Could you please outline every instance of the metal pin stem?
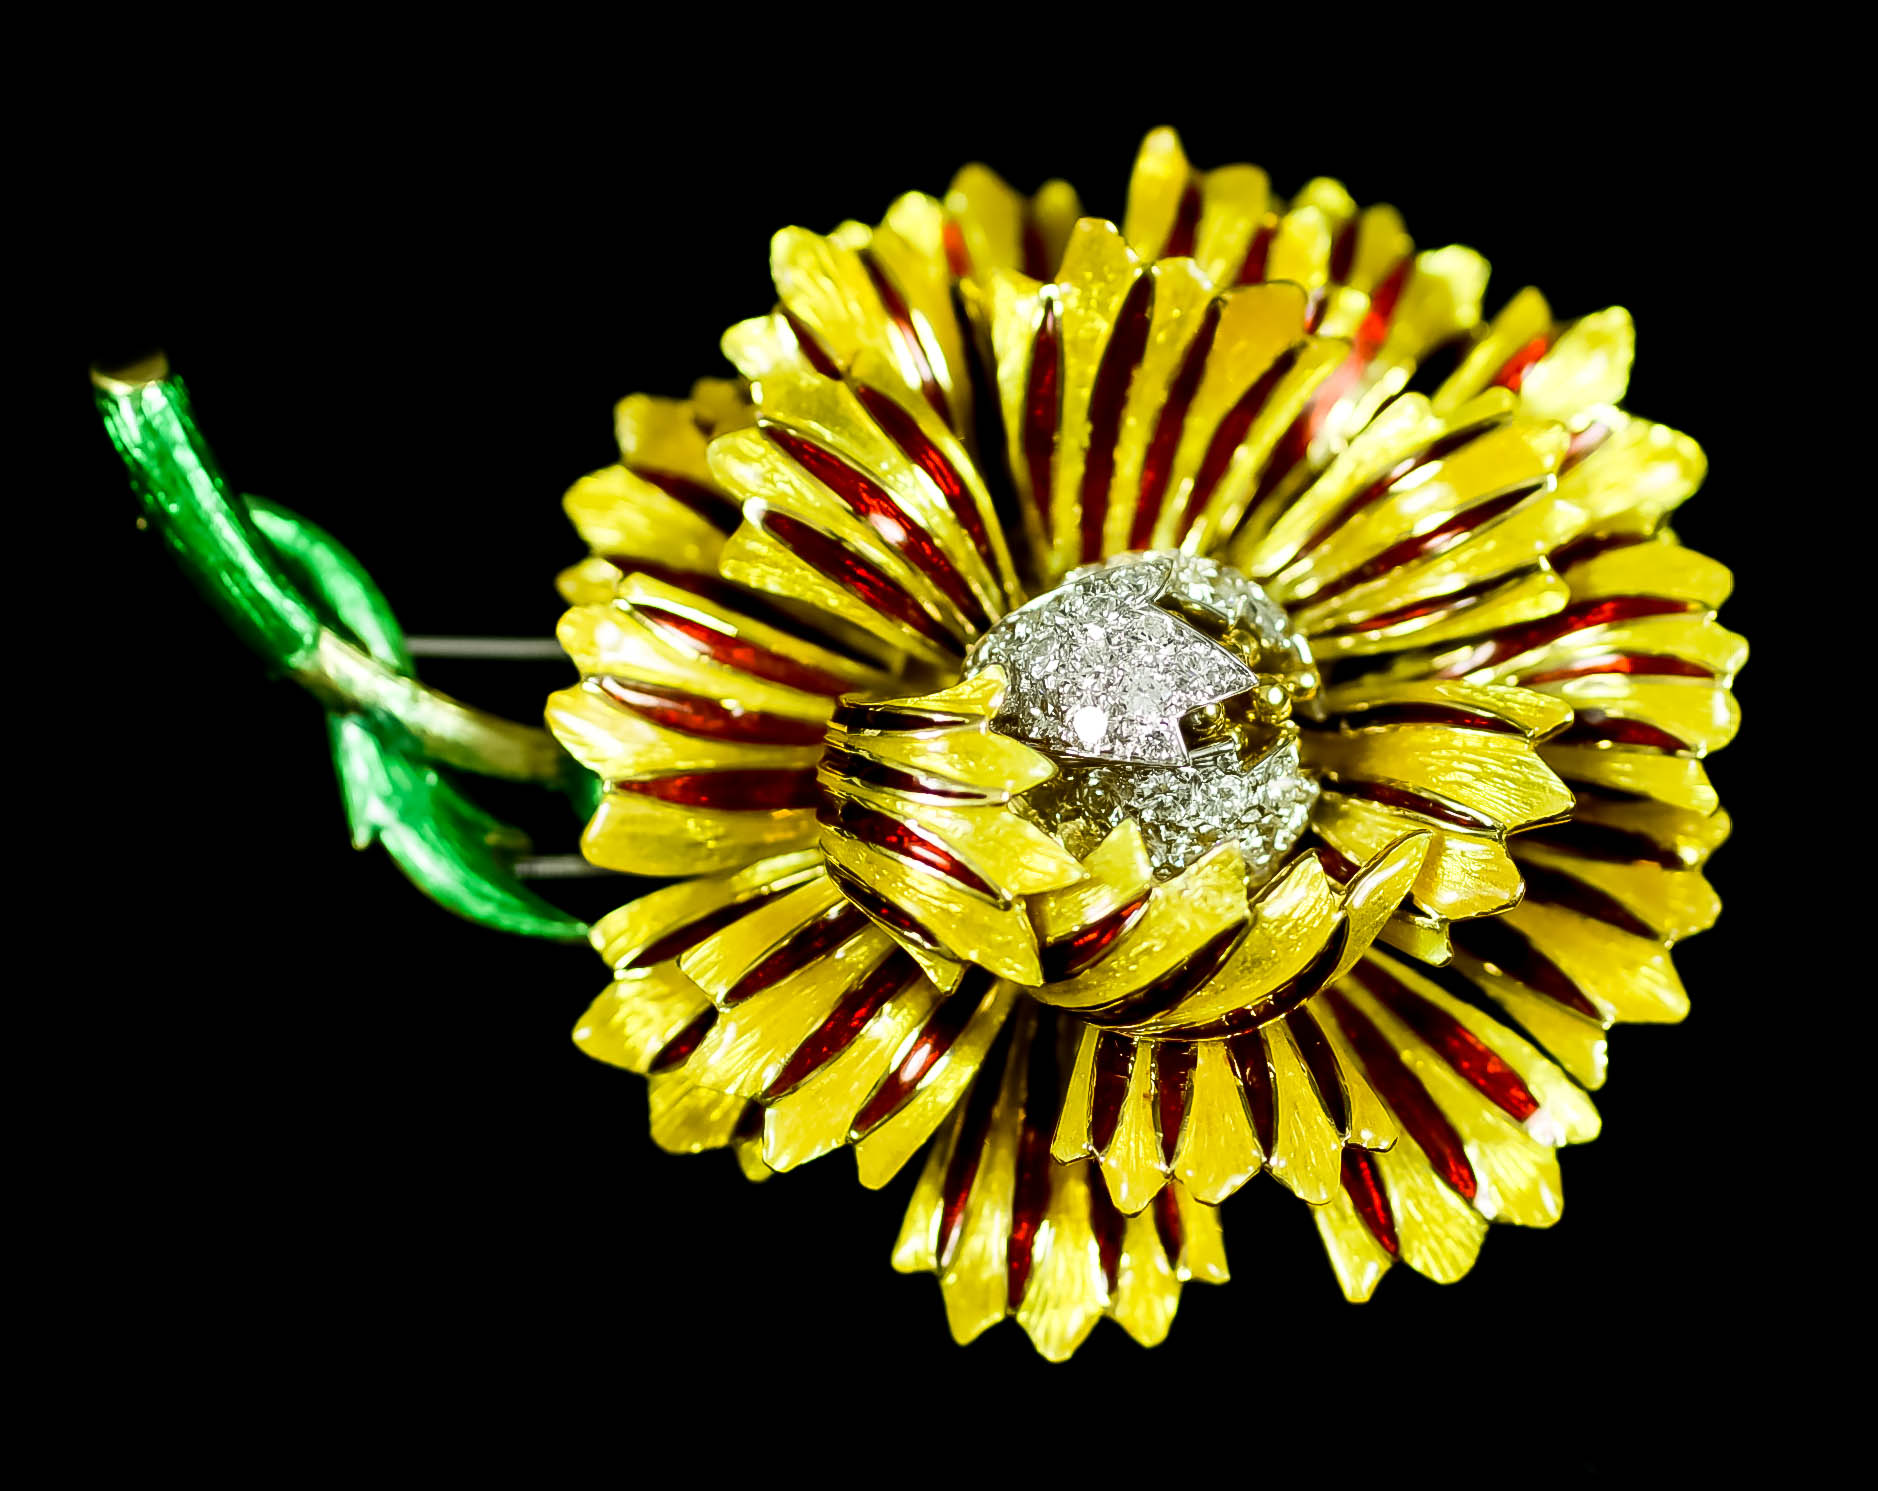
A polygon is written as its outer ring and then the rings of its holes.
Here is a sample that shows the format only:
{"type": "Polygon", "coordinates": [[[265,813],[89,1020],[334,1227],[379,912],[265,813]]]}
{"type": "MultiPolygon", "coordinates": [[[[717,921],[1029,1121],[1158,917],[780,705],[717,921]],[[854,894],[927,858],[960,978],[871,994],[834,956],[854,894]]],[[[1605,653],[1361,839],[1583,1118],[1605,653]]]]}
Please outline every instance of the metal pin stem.
{"type": "Polygon", "coordinates": [[[425,636],[406,636],[405,643],[411,657],[445,657],[478,660],[563,660],[567,653],[554,638],[512,638],[425,636]]]}
{"type": "Polygon", "coordinates": [[[593,864],[577,854],[531,856],[519,858],[513,864],[514,873],[521,879],[561,879],[612,876],[620,873],[593,864]]]}

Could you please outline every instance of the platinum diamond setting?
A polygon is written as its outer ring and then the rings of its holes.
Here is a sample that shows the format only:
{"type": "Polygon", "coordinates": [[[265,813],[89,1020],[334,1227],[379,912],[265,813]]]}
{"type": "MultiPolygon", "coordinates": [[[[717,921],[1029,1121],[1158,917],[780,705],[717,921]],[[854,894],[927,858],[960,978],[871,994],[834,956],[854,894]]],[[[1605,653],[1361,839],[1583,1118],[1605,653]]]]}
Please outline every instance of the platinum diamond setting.
{"type": "Polygon", "coordinates": [[[1126,818],[1139,824],[1156,874],[1169,879],[1221,842],[1236,841],[1255,880],[1270,878],[1306,827],[1318,786],[1300,767],[1291,704],[1315,691],[1316,678],[1308,646],[1261,588],[1224,564],[1172,550],[1128,554],[1071,572],[1062,585],[1010,614],[981,639],[966,662],[967,674],[999,666],[1008,684],[994,727],[1047,752],[1059,765],[1057,776],[1025,796],[1020,806],[1076,854],[1086,854],[1126,818]]]}

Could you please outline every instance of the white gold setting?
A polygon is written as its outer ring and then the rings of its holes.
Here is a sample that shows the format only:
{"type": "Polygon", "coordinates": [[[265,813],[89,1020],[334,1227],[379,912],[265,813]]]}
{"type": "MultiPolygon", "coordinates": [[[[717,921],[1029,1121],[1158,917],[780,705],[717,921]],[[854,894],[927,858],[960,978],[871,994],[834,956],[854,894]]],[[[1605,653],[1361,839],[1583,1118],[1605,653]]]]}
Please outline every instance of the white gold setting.
{"type": "Polygon", "coordinates": [[[1309,648],[1262,589],[1223,564],[1173,551],[1128,554],[1072,572],[1061,586],[1007,616],[980,640],[966,663],[968,674],[998,665],[1009,685],[994,728],[1038,747],[1058,762],[1059,775],[1027,796],[1026,809],[1077,854],[1086,853],[1127,817],[1140,826],[1157,875],[1171,877],[1220,842],[1236,840],[1255,879],[1274,873],[1306,825],[1318,788],[1300,767],[1289,705],[1316,688],[1309,648]]]}

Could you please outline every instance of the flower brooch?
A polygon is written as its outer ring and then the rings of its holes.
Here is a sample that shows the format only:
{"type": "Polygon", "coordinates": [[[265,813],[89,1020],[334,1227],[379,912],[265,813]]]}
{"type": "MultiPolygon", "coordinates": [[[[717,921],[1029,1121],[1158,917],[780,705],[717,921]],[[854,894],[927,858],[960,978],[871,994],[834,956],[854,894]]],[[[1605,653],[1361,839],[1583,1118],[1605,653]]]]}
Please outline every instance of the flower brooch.
{"type": "MultiPolygon", "coordinates": [[[[506,749],[518,775],[564,784],[593,809],[581,849],[596,866],[668,880],[590,928],[613,977],[574,1031],[584,1051],[648,1077],[652,1139],[673,1152],[730,1148],[754,1179],[850,1148],[866,1187],[918,1167],[892,1265],[935,1273],[958,1341],[1013,1316],[1049,1359],[1067,1358],[1104,1315],[1147,1345],[1167,1335],[1183,1282],[1228,1276],[1218,1205],[1263,1171],[1310,1207],[1339,1286],[1360,1301],[1398,1264],[1445,1283],[1469,1270],[1492,1222],[1549,1226],[1561,1212],[1558,1149],[1594,1137],[1611,1025],[1680,1019],[1688,1005],[1669,951],[1718,913],[1700,866],[1728,830],[1702,762],[1738,725],[1730,685],[1746,646],[1716,621],[1729,572],[1677,543],[1666,518],[1703,480],[1703,455],[1688,437],[1621,410],[1633,343],[1622,309],[1561,321],[1533,289],[1483,319],[1486,262],[1462,246],[1417,251],[1398,216],[1320,178],[1282,202],[1252,166],[1196,171],[1170,130],[1143,142],[1120,225],[1088,216],[1063,182],[1025,198],[981,166],[962,170],[945,196],[903,195],[878,225],[780,231],[770,245],[777,304],[723,335],[737,378],[700,381],[684,401],[635,395],[618,406],[619,462],[574,484],[565,504],[591,554],[562,575],[561,643],[580,673],[546,708],[562,756],[487,721],[418,710],[394,626],[295,544],[292,515],[252,515],[259,567],[307,586],[312,642],[296,670],[369,738],[349,758],[382,837],[423,818],[420,881],[443,861],[458,910],[528,932],[580,935],[447,828],[473,809],[424,797],[427,763],[506,749]]],[[[100,397],[144,490],[162,488],[137,379],[101,382],[100,397]]]]}

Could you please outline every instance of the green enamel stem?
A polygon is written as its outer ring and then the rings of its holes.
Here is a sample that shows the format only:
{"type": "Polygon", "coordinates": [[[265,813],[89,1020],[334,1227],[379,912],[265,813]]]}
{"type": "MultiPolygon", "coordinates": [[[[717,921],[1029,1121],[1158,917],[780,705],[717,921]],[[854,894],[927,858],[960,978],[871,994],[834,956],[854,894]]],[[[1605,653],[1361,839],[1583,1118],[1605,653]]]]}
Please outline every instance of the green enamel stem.
{"type": "Polygon", "coordinates": [[[323,621],[364,648],[377,661],[404,674],[412,672],[412,661],[399,625],[383,593],[355,557],[324,530],[303,517],[265,499],[248,494],[241,500],[289,579],[319,607],[323,621]]]}
{"type": "Polygon", "coordinates": [[[526,837],[472,804],[436,767],[453,767],[561,788],[580,806],[597,795],[598,783],[566,756],[547,733],[473,709],[417,683],[401,629],[383,594],[357,560],[330,535],[282,506],[231,492],[194,423],[186,389],[159,362],[122,376],[94,375],[98,404],[145,512],[187,574],[234,630],[276,669],[290,673],[327,705],[330,743],[355,847],[381,842],[413,884],[448,910],[487,926],[531,936],[578,942],[587,936],[587,926],[536,895],[514,876],[512,861],[529,850],[526,837]]]}
{"type": "Polygon", "coordinates": [[[96,376],[96,401],[145,511],[186,573],[235,631],[269,663],[291,674],[331,708],[396,719],[430,759],[459,769],[558,787],[568,783],[571,763],[546,731],[475,710],[414,681],[399,628],[377,588],[349,554],[319,530],[272,504],[250,505],[230,490],[194,419],[187,391],[180,379],[166,374],[141,383],[96,376]]]}
{"type": "Polygon", "coordinates": [[[277,577],[265,554],[265,542],[240,500],[231,493],[195,423],[187,391],[178,379],[163,377],[136,383],[94,377],[96,402],[146,515],[186,574],[242,639],[275,667],[298,673],[316,662],[323,626],[309,604],[277,577]]]}

